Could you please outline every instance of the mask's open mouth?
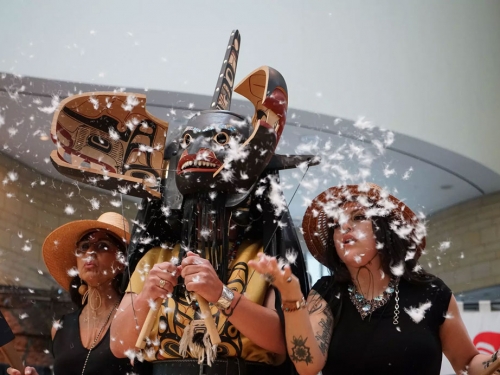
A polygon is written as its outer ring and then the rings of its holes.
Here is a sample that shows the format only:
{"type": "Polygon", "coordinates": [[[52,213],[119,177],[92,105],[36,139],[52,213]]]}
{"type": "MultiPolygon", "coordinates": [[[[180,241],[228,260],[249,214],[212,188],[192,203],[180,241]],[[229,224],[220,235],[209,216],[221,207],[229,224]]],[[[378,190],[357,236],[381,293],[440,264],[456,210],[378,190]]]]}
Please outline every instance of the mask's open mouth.
{"type": "Polygon", "coordinates": [[[177,166],[177,174],[189,172],[211,172],[213,173],[219,169],[223,165],[217,158],[213,152],[205,149],[204,150],[200,150],[195,154],[188,154],[186,150],[182,154],[177,166]]]}

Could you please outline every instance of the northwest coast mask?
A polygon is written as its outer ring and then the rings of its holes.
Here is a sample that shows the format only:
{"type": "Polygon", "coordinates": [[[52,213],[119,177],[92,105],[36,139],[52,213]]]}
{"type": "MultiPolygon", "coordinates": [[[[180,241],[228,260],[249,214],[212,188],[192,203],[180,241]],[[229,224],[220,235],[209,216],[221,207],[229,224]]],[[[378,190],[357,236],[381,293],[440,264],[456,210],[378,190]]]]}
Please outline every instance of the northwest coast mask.
{"type": "Polygon", "coordinates": [[[253,72],[236,87],[235,91],[250,99],[256,108],[252,121],[232,112],[219,110],[204,111],[190,119],[179,141],[180,147],[176,171],[176,185],[182,195],[206,191],[216,191],[231,194],[243,194],[253,186],[268,164],[273,156],[286,121],[287,99],[286,83],[280,73],[269,67],[261,67],[253,72]]]}

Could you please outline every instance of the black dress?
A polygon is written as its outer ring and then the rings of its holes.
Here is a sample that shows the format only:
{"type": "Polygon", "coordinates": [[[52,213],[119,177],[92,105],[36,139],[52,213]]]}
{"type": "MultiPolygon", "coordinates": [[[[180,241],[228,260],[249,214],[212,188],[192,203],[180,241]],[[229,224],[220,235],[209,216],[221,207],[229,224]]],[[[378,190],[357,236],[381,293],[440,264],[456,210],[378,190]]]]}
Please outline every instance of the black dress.
{"type": "Polygon", "coordinates": [[[323,277],[312,287],[329,303],[333,313],[337,318],[329,348],[327,362],[321,374],[350,375],[360,374],[409,375],[439,375],[442,361],[442,349],[439,333],[440,324],[443,324],[452,294],[451,290],[438,278],[423,284],[413,284],[401,279],[399,286],[399,303],[400,307],[399,322],[397,326],[393,324],[395,305],[394,292],[388,302],[363,320],[351,300],[345,286],[337,290],[331,287],[331,277],[323,277]],[[426,311],[423,319],[417,324],[404,309],[416,308],[427,302],[432,302],[431,307],[426,311]],[[336,292],[341,291],[340,295],[336,292]]]}
{"type": "MultiPolygon", "coordinates": [[[[54,375],[81,375],[85,361],[89,352],[82,344],[81,340],[79,322],[81,309],[65,316],[61,319],[62,328],[58,329],[54,337],[52,346],[54,358],[54,375]]],[[[93,348],[85,369],[85,375],[118,375],[130,373],[145,373],[130,365],[130,360],[127,358],[116,358],[112,353],[110,349],[110,331],[108,327],[102,340],[93,348]]]]}

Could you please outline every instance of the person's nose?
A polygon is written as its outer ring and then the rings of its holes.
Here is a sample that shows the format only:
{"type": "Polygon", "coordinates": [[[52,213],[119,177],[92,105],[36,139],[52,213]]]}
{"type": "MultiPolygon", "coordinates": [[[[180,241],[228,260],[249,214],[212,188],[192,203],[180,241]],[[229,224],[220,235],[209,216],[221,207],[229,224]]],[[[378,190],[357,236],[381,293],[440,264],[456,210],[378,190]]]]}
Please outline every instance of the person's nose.
{"type": "Polygon", "coordinates": [[[341,225],[341,229],[343,233],[348,233],[352,230],[352,226],[350,220],[347,220],[346,222],[341,225]]]}
{"type": "Polygon", "coordinates": [[[88,256],[89,257],[96,257],[96,252],[93,244],[91,244],[88,249],[85,250],[80,253],[82,257],[88,256]]]}

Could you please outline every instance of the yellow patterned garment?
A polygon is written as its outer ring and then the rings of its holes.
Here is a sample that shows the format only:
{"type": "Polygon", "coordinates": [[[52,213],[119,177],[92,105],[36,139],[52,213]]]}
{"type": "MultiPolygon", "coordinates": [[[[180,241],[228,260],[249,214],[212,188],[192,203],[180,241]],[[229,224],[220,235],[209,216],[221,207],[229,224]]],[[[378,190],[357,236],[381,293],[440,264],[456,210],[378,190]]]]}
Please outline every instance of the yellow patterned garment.
{"type": "MultiPolygon", "coordinates": [[[[175,359],[182,358],[179,352],[179,342],[182,336],[184,329],[193,319],[194,311],[190,304],[183,297],[179,299],[170,298],[164,301],[149,337],[153,345],[145,350],[145,357],[149,361],[175,359]]],[[[263,251],[261,243],[243,242],[240,246],[236,256],[229,266],[231,270],[229,276],[228,287],[240,293],[244,292],[246,298],[258,304],[263,305],[269,285],[254,269],[248,266],[248,261],[257,258],[257,254],[263,251]]],[[[220,335],[221,342],[218,346],[217,357],[238,357],[250,361],[261,362],[269,364],[278,364],[280,358],[256,345],[238,331],[215,306],[211,306],[212,314],[220,335]]],[[[132,276],[127,292],[131,291],[138,294],[142,289],[145,280],[150,269],[157,263],[169,261],[172,256],[177,257],[179,252],[179,244],[173,250],[158,248],[154,248],[147,252],[138,264],[132,276]]]]}

